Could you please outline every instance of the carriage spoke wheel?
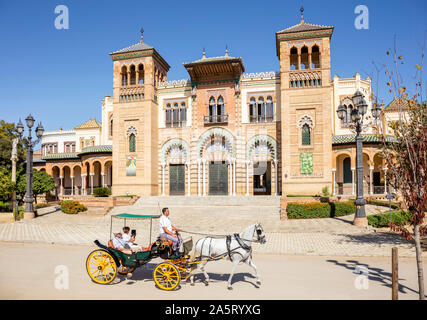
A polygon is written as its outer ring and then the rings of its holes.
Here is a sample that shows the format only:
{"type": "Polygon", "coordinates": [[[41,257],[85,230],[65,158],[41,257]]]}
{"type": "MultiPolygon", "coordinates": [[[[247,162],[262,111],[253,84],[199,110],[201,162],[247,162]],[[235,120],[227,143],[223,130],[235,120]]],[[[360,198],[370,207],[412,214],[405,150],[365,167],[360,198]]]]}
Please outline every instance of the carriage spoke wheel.
{"type": "Polygon", "coordinates": [[[117,274],[117,266],[113,258],[110,253],[104,250],[95,250],[89,254],[86,263],[86,268],[89,275],[91,279],[95,282],[99,284],[107,284],[113,281],[117,274]]]}
{"type": "Polygon", "coordinates": [[[164,262],[157,265],[153,272],[153,278],[158,287],[161,289],[169,291],[174,289],[178,286],[181,277],[178,268],[174,265],[170,263],[164,262]]]}
{"type": "Polygon", "coordinates": [[[128,273],[132,273],[135,269],[135,267],[130,267],[122,265],[119,266],[117,270],[119,274],[123,275],[127,275],[128,273]]]}

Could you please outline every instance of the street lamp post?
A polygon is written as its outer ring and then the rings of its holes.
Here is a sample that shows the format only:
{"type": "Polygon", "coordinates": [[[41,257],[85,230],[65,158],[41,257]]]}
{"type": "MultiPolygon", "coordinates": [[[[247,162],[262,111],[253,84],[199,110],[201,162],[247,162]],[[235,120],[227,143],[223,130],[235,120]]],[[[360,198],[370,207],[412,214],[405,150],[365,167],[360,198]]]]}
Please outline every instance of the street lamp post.
{"type": "MultiPolygon", "coordinates": [[[[356,209],[353,224],[357,226],[367,226],[368,224],[365,211],[365,207],[366,201],[363,196],[363,138],[361,134],[364,128],[363,124],[363,120],[367,110],[367,104],[361,92],[358,89],[352,99],[354,107],[351,113],[351,119],[355,127],[356,133],[356,198],[355,202],[356,209]]],[[[371,110],[373,118],[377,119],[380,117],[381,109],[375,102],[371,110]]],[[[337,111],[338,119],[343,120],[346,115],[346,110],[344,106],[340,105],[337,111]]]]}
{"type": "MultiPolygon", "coordinates": [[[[34,214],[33,203],[34,199],[32,186],[33,182],[33,148],[40,140],[43,134],[44,130],[43,126],[39,123],[35,130],[35,132],[38,140],[32,141],[31,130],[34,124],[35,120],[30,114],[25,120],[29,131],[28,135],[27,140],[24,145],[27,150],[26,161],[26,196],[24,200],[25,202],[24,219],[32,219],[36,216],[34,214]]],[[[22,135],[24,131],[24,127],[20,119],[17,128],[20,139],[22,139],[22,135]]]]}

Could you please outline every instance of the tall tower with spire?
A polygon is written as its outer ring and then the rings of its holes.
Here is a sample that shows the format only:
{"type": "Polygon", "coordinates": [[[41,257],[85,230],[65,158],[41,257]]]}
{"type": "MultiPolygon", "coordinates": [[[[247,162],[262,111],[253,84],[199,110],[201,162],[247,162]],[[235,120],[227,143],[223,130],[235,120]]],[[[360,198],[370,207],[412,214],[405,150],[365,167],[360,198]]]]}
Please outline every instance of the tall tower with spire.
{"type": "Polygon", "coordinates": [[[166,81],[169,65],[155,49],[144,42],[143,38],[144,28],[141,28],[140,42],[110,54],[113,61],[113,179],[112,191],[113,195],[129,194],[150,195],[158,195],[158,189],[158,97],[157,89],[160,82],[166,81]]]}
{"type": "Polygon", "coordinates": [[[332,125],[330,120],[332,112],[332,90],[330,78],[330,41],[333,31],[333,27],[329,26],[310,24],[304,21],[304,10],[302,6],[300,10],[301,18],[300,23],[276,33],[276,50],[280,63],[281,85],[281,114],[282,190],[283,194],[309,193],[314,194],[320,193],[323,187],[331,185],[332,177],[332,163],[330,155],[332,151],[332,125]]]}

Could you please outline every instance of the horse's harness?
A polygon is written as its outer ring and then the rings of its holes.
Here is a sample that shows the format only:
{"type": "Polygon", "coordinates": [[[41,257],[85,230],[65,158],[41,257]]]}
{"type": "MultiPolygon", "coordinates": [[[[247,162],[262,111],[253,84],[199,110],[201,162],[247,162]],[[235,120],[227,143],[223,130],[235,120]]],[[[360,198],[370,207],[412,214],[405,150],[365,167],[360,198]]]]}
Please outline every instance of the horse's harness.
{"type": "MultiPolygon", "coordinates": [[[[239,252],[235,252],[236,250],[240,248],[244,249],[247,253],[249,253],[246,258],[240,261],[245,262],[250,256],[252,259],[252,247],[246,244],[244,241],[254,242],[258,242],[262,239],[261,238],[260,236],[262,231],[258,229],[255,228],[252,237],[253,239],[256,230],[257,234],[257,240],[242,239],[239,234],[235,233],[233,236],[234,238],[237,242],[239,246],[233,249],[231,249],[231,244],[232,238],[231,234],[226,236],[226,241],[227,253],[219,255],[219,256],[210,259],[214,260],[218,257],[222,257],[226,254],[227,254],[231,262],[233,262],[232,256],[232,253],[241,255],[243,259],[243,255],[239,252]]],[[[209,256],[210,254],[210,250],[211,244],[209,244],[209,256]]],[[[205,238],[202,244],[202,249],[203,247],[205,239],[206,240],[205,238]]],[[[212,241],[212,238],[209,239],[212,241]]]]}
{"type": "Polygon", "coordinates": [[[199,257],[195,258],[200,260],[203,257],[208,257],[210,261],[223,259],[227,254],[231,262],[233,262],[233,258],[231,256],[232,253],[241,255],[243,259],[243,255],[239,252],[234,252],[240,248],[241,248],[247,252],[249,252],[248,256],[241,261],[244,262],[250,257],[252,258],[252,247],[247,245],[244,241],[254,242],[258,242],[262,240],[261,237],[262,230],[255,228],[252,234],[252,239],[253,239],[256,230],[257,236],[257,240],[256,240],[242,239],[237,232],[233,236],[237,242],[239,246],[233,249],[229,248],[231,247],[232,235],[225,235],[225,241],[227,248],[227,252],[218,255],[212,258],[210,253],[212,241],[215,237],[207,237],[203,239],[202,247],[202,251],[199,257]],[[206,240],[210,239],[209,247],[209,252],[207,256],[203,255],[203,248],[206,240]]]}
{"type": "MultiPolygon", "coordinates": [[[[234,239],[236,240],[239,245],[240,246],[232,250],[230,248],[231,243],[232,239],[231,240],[231,235],[229,235],[226,237],[226,241],[227,251],[230,261],[234,261],[233,260],[231,256],[232,251],[239,249],[239,247],[250,253],[246,259],[242,260],[242,262],[246,261],[246,260],[250,255],[252,258],[252,247],[247,245],[243,241],[240,237],[239,234],[235,233],[234,235],[234,239]]],[[[242,254],[238,252],[234,252],[240,254],[240,255],[242,254]]],[[[242,257],[243,259],[243,254],[242,257]]]]}

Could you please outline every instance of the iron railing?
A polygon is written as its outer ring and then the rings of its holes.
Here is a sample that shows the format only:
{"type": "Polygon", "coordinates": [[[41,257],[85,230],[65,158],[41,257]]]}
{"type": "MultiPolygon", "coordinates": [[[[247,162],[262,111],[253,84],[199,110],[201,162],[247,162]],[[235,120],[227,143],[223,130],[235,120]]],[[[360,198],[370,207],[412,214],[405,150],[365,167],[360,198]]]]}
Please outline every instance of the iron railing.
{"type": "Polygon", "coordinates": [[[217,124],[224,123],[222,124],[228,123],[228,115],[214,115],[210,116],[204,116],[204,124],[206,125],[213,124],[217,124]]]}

